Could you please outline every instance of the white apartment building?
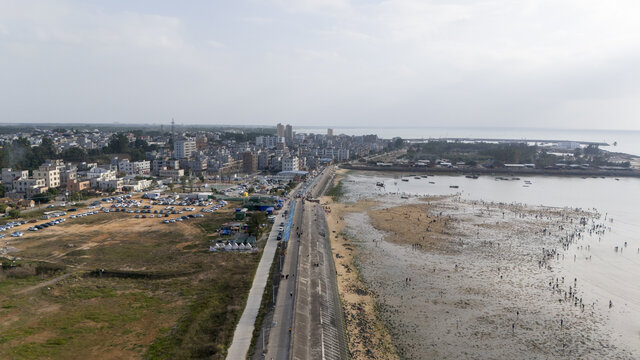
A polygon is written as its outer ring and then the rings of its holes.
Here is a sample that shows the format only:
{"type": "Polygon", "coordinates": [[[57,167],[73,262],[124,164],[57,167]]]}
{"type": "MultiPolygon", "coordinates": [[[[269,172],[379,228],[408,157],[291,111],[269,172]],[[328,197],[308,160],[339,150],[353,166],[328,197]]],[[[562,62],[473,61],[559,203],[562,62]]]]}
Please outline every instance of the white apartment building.
{"type": "Polygon", "coordinates": [[[126,173],[128,175],[149,175],[151,171],[151,165],[150,161],[139,161],[131,162],[127,159],[124,159],[118,162],[118,167],[119,171],[126,173]]]}
{"type": "Polygon", "coordinates": [[[41,166],[38,170],[33,170],[33,179],[45,179],[45,186],[49,188],[56,188],[61,186],[60,170],[58,168],[54,167],[41,166]]]}
{"type": "Polygon", "coordinates": [[[99,179],[107,180],[116,179],[116,175],[117,175],[115,170],[101,168],[99,167],[94,167],[87,171],[86,173],[86,177],[90,179],[96,179],[101,178],[99,179]]]}
{"type": "Polygon", "coordinates": [[[10,168],[2,168],[2,183],[7,191],[14,189],[14,182],[19,179],[23,178],[25,179],[29,177],[29,170],[13,170],[10,168]]]}
{"type": "Polygon", "coordinates": [[[46,187],[46,182],[44,178],[22,178],[17,180],[13,184],[15,190],[20,193],[26,193],[31,191],[36,188],[42,188],[46,187]]]}
{"type": "Polygon", "coordinates": [[[181,140],[177,140],[174,144],[174,157],[177,159],[187,158],[191,157],[192,153],[196,151],[196,141],[192,139],[183,139],[181,140]]]}
{"type": "Polygon", "coordinates": [[[287,157],[282,159],[282,171],[298,171],[299,169],[299,158],[297,157],[287,157]]]}
{"type": "Polygon", "coordinates": [[[257,136],[255,142],[256,146],[259,146],[265,148],[274,148],[276,147],[278,143],[282,143],[286,142],[284,137],[272,136],[257,136]]]}
{"type": "Polygon", "coordinates": [[[167,168],[159,170],[158,176],[176,179],[181,177],[184,176],[184,170],[182,169],[165,169],[167,168]]]}

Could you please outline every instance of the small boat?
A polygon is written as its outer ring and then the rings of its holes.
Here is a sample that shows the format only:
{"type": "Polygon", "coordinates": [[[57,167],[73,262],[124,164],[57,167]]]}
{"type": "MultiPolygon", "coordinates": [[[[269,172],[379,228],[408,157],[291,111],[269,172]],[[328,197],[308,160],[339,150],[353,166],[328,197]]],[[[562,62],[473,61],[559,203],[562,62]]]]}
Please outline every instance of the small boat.
{"type": "Polygon", "coordinates": [[[617,181],[621,180],[619,178],[615,178],[616,182],[617,181]]]}
{"type": "Polygon", "coordinates": [[[417,176],[415,177],[413,178],[419,180],[421,179],[421,178],[417,176]]]}
{"type": "Polygon", "coordinates": [[[460,187],[456,185],[451,185],[448,187],[452,188],[456,188],[456,189],[460,187]]]}
{"type": "Polygon", "coordinates": [[[402,181],[407,182],[410,180],[408,179],[405,178],[401,179],[402,181]]]}
{"type": "Polygon", "coordinates": [[[520,178],[516,177],[514,177],[510,180],[520,180],[520,178]]]}
{"type": "Polygon", "coordinates": [[[523,185],[523,187],[529,187],[529,185],[523,185]]]}
{"type": "Polygon", "coordinates": [[[467,175],[464,177],[468,178],[473,179],[478,179],[478,176],[476,175],[467,175]]]}
{"type": "Polygon", "coordinates": [[[430,180],[429,184],[435,184],[435,182],[431,181],[430,180]]]}
{"type": "Polygon", "coordinates": [[[401,196],[402,199],[409,199],[409,197],[407,196],[401,196]]]}
{"type": "Polygon", "coordinates": [[[378,182],[377,181],[376,186],[380,187],[384,187],[385,186],[383,182],[378,182]]]}
{"type": "Polygon", "coordinates": [[[429,176],[427,175],[421,175],[422,178],[426,178],[429,176]]]}

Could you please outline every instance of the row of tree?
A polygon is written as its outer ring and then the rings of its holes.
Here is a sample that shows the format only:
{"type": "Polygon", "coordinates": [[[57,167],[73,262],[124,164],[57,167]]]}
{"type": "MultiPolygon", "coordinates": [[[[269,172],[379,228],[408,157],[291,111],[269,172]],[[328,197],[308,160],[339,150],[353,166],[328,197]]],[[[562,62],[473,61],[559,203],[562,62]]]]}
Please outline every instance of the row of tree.
{"type": "Polygon", "coordinates": [[[110,156],[117,155],[125,156],[129,158],[133,161],[143,160],[146,156],[146,152],[150,151],[157,150],[157,146],[148,144],[146,140],[138,139],[132,142],[123,133],[119,133],[112,136],[108,145],[100,149],[94,149],[88,150],[78,147],[70,147],[58,153],[51,138],[47,137],[43,138],[41,144],[33,147],[27,138],[20,138],[8,144],[5,144],[0,151],[0,167],[7,168],[7,167],[19,170],[33,170],[38,168],[46,159],[60,159],[71,162],[77,162],[108,161],[110,156]]]}

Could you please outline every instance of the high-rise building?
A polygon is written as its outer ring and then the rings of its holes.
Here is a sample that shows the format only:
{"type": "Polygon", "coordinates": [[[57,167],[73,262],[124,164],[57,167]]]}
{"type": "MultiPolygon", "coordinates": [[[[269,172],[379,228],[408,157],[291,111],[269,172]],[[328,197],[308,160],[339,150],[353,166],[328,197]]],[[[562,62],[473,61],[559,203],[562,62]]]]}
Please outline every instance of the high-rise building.
{"type": "Polygon", "coordinates": [[[277,126],[277,136],[280,137],[284,137],[285,131],[285,126],[280,123],[278,123],[277,126]]]}
{"type": "Polygon", "coordinates": [[[287,123],[285,130],[284,136],[285,138],[285,143],[288,145],[286,146],[291,146],[293,143],[293,133],[292,126],[288,124],[287,123]]]}
{"type": "Polygon", "coordinates": [[[191,157],[192,153],[196,151],[196,142],[192,139],[182,139],[180,140],[176,140],[174,144],[174,158],[178,159],[187,158],[191,157]]]}
{"type": "Polygon", "coordinates": [[[242,157],[243,163],[243,172],[250,174],[253,173],[257,172],[258,164],[258,158],[256,155],[249,151],[245,152],[244,152],[242,157]]]}
{"type": "Polygon", "coordinates": [[[333,129],[329,128],[328,130],[327,128],[327,136],[329,137],[333,137],[334,133],[333,129]]]}

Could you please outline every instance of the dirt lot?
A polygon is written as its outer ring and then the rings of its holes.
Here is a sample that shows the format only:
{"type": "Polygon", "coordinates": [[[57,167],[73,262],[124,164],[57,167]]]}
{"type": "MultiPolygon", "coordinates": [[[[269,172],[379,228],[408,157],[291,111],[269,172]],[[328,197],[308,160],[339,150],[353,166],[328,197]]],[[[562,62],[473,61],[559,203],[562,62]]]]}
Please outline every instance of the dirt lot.
{"type": "Polygon", "coordinates": [[[19,249],[0,258],[3,264],[0,276],[0,358],[16,359],[77,359],[96,358],[107,359],[140,358],[166,359],[177,358],[223,358],[242,310],[259,257],[259,253],[208,253],[210,239],[217,238],[211,231],[233,218],[232,210],[222,210],[198,219],[190,219],[182,223],[164,224],[157,218],[136,219],[133,213],[103,213],[79,219],[68,219],[65,223],[35,232],[25,231],[29,224],[17,229],[26,233],[24,237],[2,239],[2,245],[19,249]],[[12,261],[13,255],[21,259],[12,261]]]}

